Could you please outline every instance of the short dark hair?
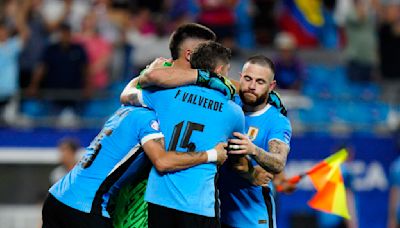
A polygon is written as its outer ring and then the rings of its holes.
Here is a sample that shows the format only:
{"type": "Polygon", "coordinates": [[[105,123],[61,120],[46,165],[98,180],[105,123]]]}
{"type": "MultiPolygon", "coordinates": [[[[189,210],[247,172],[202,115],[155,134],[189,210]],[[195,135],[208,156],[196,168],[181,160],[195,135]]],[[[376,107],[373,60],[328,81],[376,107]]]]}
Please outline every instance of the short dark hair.
{"type": "Polygon", "coordinates": [[[257,64],[261,66],[265,66],[270,68],[274,76],[275,74],[275,66],[272,60],[267,57],[263,55],[255,55],[250,57],[249,57],[246,62],[246,63],[257,64]]]}
{"type": "Polygon", "coordinates": [[[229,64],[231,57],[231,50],[214,41],[210,41],[205,43],[200,44],[194,51],[191,56],[190,60],[191,68],[196,69],[201,69],[210,71],[214,71],[218,64],[222,62],[224,64],[229,64]]]}
{"type": "Polygon", "coordinates": [[[58,145],[60,146],[63,145],[66,145],[71,151],[76,152],[77,152],[80,147],[79,141],[77,139],[73,138],[63,138],[59,141],[58,145]]]}
{"type": "Polygon", "coordinates": [[[202,39],[206,40],[215,41],[216,40],[216,36],[214,32],[210,29],[205,26],[195,23],[189,23],[179,27],[171,36],[169,43],[169,47],[171,54],[172,59],[175,60],[179,58],[179,54],[181,45],[185,40],[189,38],[198,39],[202,39]]]}

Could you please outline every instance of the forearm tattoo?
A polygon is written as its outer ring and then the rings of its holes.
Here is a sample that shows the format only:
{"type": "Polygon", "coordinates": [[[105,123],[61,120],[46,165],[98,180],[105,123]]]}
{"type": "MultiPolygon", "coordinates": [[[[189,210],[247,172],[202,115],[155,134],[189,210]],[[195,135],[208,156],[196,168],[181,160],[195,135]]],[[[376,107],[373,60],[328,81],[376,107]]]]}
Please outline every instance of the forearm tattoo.
{"type": "Polygon", "coordinates": [[[276,173],[274,174],[281,172],[283,169],[286,163],[287,155],[289,151],[288,146],[282,142],[276,140],[272,140],[268,143],[269,147],[269,152],[267,152],[261,148],[257,147],[256,146],[254,158],[263,168],[269,172],[276,173]]]}

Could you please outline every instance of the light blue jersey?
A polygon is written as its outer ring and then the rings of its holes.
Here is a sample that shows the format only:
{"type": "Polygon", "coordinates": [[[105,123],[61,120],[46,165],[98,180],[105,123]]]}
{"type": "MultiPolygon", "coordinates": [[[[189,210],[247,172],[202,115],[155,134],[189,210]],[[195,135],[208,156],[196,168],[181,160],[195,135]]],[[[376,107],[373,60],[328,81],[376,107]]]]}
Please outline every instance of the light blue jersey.
{"type": "MultiPolygon", "coordinates": [[[[273,210],[269,212],[273,218],[273,227],[276,227],[275,214],[275,209],[274,200],[270,189],[252,185],[246,180],[240,176],[226,164],[222,168],[219,183],[221,206],[221,223],[234,227],[269,227],[270,220],[267,210],[273,210]]],[[[245,113],[245,126],[249,137],[255,145],[268,151],[268,142],[274,139],[281,141],[289,145],[291,137],[291,128],[289,120],[278,111],[275,107],[268,104],[265,108],[259,111],[251,113],[245,113]]],[[[237,103],[241,104],[238,96],[236,96],[237,103]]],[[[258,165],[253,159],[252,163],[258,165]]]]}
{"type": "MultiPolygon", "coordinates": [[[[232,137],[232,133],[236,131],[243,132],[244,128],[244,116],[241,108],[232,101],[227,99],[219,92],[209,89],[196,86],[185,86],[172,89],[162,90],[153,92],[146,90],[142,91],[142,101],[143,105],[155,110],[160,121],[160,127],[165,136],[166,146],[169,150],[174,150],[182,152],[193,151],[204,151],[213,148],[218,142],[226,142],[228,138],[232,137]]],[[[215,180],[218,166],[214,163],[206,163],[176,172],[160,173],[154,168],[151,169],[145,196],[145,200],[151,203],[189,213],[211,217],[215,217],[217,208],[216,201],[215,180]]]]}
{"type": "Polygon", "coordinates": [[[86,149],[85,155],[69,173],[50,188],[49,192],[57,199],[64,204],[71,207],[84,212],[98,214],[106,217],[110,217],[106,209],[109,197],[108,192],[116,182],[125,178],[128,172],[132,173],[139,172],[138,167],[140,167],[133,164],[140,163],[142,165],[150,164],[145,156],[140,146],[149,140],[162,137],[156,117],[154,112],[144,108],[130,107],[120,107],[108,120],[101,131],[86,149]]]}

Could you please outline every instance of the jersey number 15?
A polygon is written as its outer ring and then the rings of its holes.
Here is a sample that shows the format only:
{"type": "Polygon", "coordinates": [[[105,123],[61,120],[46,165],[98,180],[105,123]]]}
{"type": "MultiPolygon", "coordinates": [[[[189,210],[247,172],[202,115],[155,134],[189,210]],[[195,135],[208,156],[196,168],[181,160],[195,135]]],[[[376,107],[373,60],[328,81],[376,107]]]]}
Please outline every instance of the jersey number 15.
{"type": "MultiPolygon", "coordinates": [[[[205,126],[201,124],[188,121],[186,127],[183,134],[181,142],[179,146],[181,148],[187,148],[188,151],[194,151],[196,150],[196,146],[194,142],[189,142],[191,136],[193,131],[198,131],[203,132],[204,127],[205,126]]],[[[184,121],[183,121],[175,125],[170,142],[168,150],[171,151],[175,151],[177,146],[178,141],[181,134],[182,128],[184,124],[184,121]]]]}

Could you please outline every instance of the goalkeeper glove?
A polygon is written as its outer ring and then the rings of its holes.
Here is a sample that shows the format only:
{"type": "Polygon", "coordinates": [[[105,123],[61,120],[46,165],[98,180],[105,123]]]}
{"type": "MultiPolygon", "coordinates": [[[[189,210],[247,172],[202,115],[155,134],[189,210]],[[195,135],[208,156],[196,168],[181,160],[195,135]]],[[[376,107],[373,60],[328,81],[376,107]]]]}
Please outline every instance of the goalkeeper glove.
{"type": "Polygon", "coordinates": [[[279,112],[285,116],[287,116],[287,111],[278,93],[274,91],[271,91],[268,98],[267,103],[272,105],[277,108],[279,112]]]}
{"type": "Polygon", "coordinates": [[[196,84],[197,85],[208,88],[216,90],[224,94],[224,96],[228,98],[228,99],[232,99],[234,94],[236,93],[236,89],[229,79],[226,78],[213,72],[211,72],[203,70],[198,70],[198,74],[196,84]]]}

